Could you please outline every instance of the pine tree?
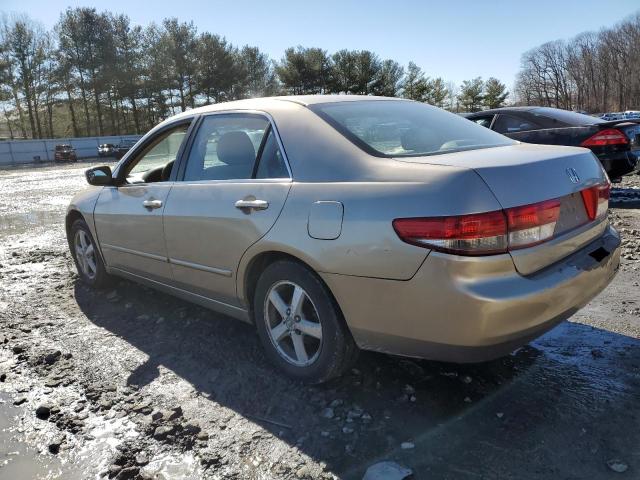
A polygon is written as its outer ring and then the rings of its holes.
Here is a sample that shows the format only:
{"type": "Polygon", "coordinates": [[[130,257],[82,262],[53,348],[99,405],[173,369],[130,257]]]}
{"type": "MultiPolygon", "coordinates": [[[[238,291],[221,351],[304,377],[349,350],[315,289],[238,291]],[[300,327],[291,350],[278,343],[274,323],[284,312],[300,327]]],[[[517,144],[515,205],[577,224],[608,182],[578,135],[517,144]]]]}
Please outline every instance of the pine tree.
{"type": "Polygon", "coordinates": [[[506,89],[506,86],[497,79],[491,76],[485,83],[484,97],[483,102],[484,106],[490,109],[502,107],[509,93],[506,89]]]}

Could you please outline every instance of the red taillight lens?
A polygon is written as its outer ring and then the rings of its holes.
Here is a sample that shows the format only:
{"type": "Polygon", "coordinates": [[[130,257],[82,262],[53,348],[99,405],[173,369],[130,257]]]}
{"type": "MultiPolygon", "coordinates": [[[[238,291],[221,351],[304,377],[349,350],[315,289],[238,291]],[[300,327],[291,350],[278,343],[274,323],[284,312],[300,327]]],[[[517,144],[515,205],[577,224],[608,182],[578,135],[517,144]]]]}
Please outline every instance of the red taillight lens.
{"type": "Polygon", "coordinates": [[[405,242],[445,252],[472,255],[485,255],[495,253],[503,253],[507,251],[507,230],[506,219],[502,211],[495,211],[486,213],[444,217],[410,218],[397,219],[393,221],[393,227],[400,238],[405,242]]]}
{"type": "Polygon", "coordinates": [[[534,204],[510,208],[505,210],[508,219],[509,245],[509,249],[519,249],[536,245],[552,238],[554,234],[556,223],[559,217],[560,211],[560,200],[556,199],[534,204]]]}
{"type": "MultiPolygon", "coordinates": [[[[408,243],[444,252],[465,255],[491,255],[534,246],[554,238],[557,222],[560,216],[561,199],[553,199],[537,203],[484,213],[457,216],[412,218],[404,218],[393,220],[393,227],[400,238],[408,243]]],[[[588,218],[591,222],[603,217],[607,214],[610,191],[610,183],[605,183],[580,191],[588,218]]]]}
{"type": "Polygon", "coordinates": [[[610,191],[610,184],[608,183],[603,185],[597,185],[581,191],[581,194],[587,215],[590,221],[602,217],[607,214],[610,191]]]}
{"type": "Polygon", "coordinates": [[[629,140],[625,134],[618,129],[610,128],[601,131],[592,136],[581,143],[581,146],[586,147],[595,147],[613,145],[629,144],[629,140]]]}

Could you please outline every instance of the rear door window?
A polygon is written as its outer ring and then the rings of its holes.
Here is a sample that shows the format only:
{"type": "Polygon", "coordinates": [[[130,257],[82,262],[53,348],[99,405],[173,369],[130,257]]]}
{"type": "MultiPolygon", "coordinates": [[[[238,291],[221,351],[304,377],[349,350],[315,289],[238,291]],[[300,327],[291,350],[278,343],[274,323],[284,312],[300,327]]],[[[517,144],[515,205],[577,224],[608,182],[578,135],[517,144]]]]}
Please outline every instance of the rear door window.
{"type": "Polygon", "coordinates": [[[484,127],[489,128],[490,128],[494,117],[494,115],[488,115],[484,116],[479,116],[471,118],[469,119],[472,121],[484,127]]]}
{"type": "Polygon", "coordinates": [[[221,180],[238,180],[256,178],[280,178],[289,177],[283,156],[267,118],[257,114],[216,114],[205,117],[196,134],[187,161],[183,181],[221,180]],[[256,166],[256,161],[261,154],[261,159],[256,166]]]}
{"type": "Polygon", "coordinates": [[[515,115],[507,114],[499,114],[495,121],[493,129],[497,132],[504,134],[514,133],[524,131],[540,129],[540,125],[515,115]]]}

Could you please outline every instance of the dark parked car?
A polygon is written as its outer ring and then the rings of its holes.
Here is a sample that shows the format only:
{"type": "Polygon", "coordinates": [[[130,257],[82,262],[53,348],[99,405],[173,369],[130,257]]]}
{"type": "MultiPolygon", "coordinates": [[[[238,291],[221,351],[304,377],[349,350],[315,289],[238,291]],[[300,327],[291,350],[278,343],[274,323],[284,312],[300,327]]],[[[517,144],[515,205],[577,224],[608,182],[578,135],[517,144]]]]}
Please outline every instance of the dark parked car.
{"type": "Polygon", "coordinates": [[[98,148],[98,155],[99,157],[103,157],[114,156],[116,151],[116,146],[113,144],[108,143],[104,144],[100,144],[98,148]]]}
{"type": "Polygon", "coordinates": [[[77,157],[75,149],[71,145],[67,144],[59,144],[55,146],[54,159],[56,161],[77,161],[77,157]]]}
{"type": "Polygon", "coordinates": [[[609,121],[579,113],[549,107],[508,107],[473,113],[465,116],[470,120],[516,140],[529,143],[574,146],[581,146],[591,149],[600,161],[611,179],[615,180],[636,170],[640,153],[640,120],[624,119],[609,121]]]}
{"type": "Polygon", "coordinates": [[[120,159],[135,145],[137,141],[133,140],[125,140],[116,147],[115,148],[114,156],[118,159],[120,159]]]}

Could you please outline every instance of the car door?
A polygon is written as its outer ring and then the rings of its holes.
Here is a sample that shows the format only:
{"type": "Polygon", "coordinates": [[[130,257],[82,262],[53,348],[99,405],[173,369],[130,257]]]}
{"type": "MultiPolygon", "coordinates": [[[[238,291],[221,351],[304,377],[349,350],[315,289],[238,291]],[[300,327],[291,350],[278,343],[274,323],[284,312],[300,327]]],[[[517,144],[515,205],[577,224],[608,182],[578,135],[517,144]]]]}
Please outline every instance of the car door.
{"type": "Polygon", "coordinates": [[[202,117],[177,181],[171,191],[164,212],[164,224],[167,248],[176,287],[231,305],[237,305],[236,274],[240,259],[246,250],[268,232],[275,222],[282,209],[291,185],[290,171],[276,130],[269,117],[263,114],[238,112],[213,114],[202,117]]]}
{"type": "Polygon", "coordinates": [[[163,230],[162,215],[167,197],[174,182],[175,174],[173,170],[174,163],[181,151],[191,120],[187,120],[162,129],[140,145],[116,172],[116,186],[105,187],[99,196],[94,212],[94,218],[98,238],[106,264],[110,267],[165,283],[171,283],[172,273],[168,262],[163,230]]]}

